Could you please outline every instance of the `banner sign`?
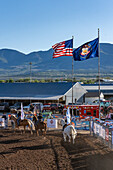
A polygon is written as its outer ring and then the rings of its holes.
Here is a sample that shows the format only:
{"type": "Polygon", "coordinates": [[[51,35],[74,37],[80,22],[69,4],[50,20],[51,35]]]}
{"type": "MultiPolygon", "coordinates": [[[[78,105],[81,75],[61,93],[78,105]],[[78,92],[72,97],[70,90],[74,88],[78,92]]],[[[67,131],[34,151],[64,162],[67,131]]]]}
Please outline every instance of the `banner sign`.
{"type": "Polygon", "coordinates": [[[96,123],[94,121],[94,134],[96,134],[96,123]]]}
{"type": "Polygon", "coordinates": [[[105,139],[105,127],[102,127],[102,138],[105,139]]]}
{"type": "Polygon", "coordinates": [[[102,137],[102,126],[99,126],[99,136],[102,137]]]}
{"type": "Polygon", "coordinates": [[[88,121],[72,121],[75,125],[75,129],[80,130],[89,130],[89,128],[90,122],[88,121]]]}
{"type": "Polygon", "coordinates": [[[108,141],[109,141],[109,129],[107,127],[105,130],[105,140],[108,141]]]}
{"type": "Polygon", "coordinates": [[[110,128],[109,130],[109,139],[110,143],[112,139],[112,133],[110,128]]]}
{"type": "Polygon", "coordinates": [[[57,128],[57,119],[47,119],[47,127],[50,128],[57,128]]]}
{"type": "Polygon", "coordinates": [[[4,118],[0,118],[0,127],[5,127],[5,119],[4,118]]]}

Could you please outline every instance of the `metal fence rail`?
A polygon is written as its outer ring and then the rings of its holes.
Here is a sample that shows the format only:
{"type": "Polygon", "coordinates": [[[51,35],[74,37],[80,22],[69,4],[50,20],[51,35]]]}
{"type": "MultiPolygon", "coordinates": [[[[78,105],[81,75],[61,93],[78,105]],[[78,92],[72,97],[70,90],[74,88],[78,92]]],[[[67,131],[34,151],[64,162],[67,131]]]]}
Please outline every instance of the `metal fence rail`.
{"type": "Polygon", "coordinates": [[[90,120],[90,135],[92,135],[98,138],[106,145],[110,148],[113,149],[113,126],[106,126],[104,122],[102,123],[98,122],[94,120],[90,120]]]}

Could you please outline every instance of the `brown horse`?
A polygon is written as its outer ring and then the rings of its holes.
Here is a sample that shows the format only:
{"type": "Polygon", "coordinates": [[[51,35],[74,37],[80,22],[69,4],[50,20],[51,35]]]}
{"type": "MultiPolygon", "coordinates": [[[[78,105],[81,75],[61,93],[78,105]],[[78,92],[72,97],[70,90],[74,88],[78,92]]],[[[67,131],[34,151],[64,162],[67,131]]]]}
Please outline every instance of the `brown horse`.
{"type": "Polygon", "coordinates": [[[43,136],[43,134],[46,135],[47,125],[47,123],[40,121],[38,121],[37,116],[34,115],[33,118],[35,129],[37,133],[38,137],[39,135],[38,129],[39,130],[40,129],[42,133],[43,136]],[[44,129],[44,134],[43,132],[44,129]]]}
{"type": "MultiPolygon", "coordinates": [[[[13,120],[15,124],[15,128],[19,128],[20,125],[21,126],[25,127],[24,128],[24,132],[25,134],[25,130],[26,126],[28,126],[31,132],[31,134],[33,134],[32,130],[34,126],[33,122],[31,120],[27,119],[20,120],[19,126],[18,125],[17,122],[17,117],[15,115],[11,115],[10,118],[10,120],[13,120]]],[[[14,128],[14,130],[15,130],[15,129],[14,128]]]]}

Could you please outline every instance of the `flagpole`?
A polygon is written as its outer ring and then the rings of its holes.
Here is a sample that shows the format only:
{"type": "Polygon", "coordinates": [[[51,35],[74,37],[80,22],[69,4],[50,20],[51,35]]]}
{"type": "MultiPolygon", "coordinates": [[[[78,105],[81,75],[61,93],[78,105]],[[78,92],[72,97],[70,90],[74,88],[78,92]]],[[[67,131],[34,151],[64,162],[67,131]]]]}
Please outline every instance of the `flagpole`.
{"type": "MultiPolygon", "coordinates": [[[[72,58],[72,117],[74,115],[73,112],[73,55],[72,58]]],[[[74,39],[74,36],[72,36],[72,39],[74,39]]]]}
{"type": "MultiPolygon", "coordinates": [[[[98,79],[99,83],[98,87],[99,95],[99,120],[100,118],[100,44],[98,43],[98,79]]],[[[98,30],[98,40],[99,42],[99,36],[100,38],[99,31],[99,27],[98,30]]]]}

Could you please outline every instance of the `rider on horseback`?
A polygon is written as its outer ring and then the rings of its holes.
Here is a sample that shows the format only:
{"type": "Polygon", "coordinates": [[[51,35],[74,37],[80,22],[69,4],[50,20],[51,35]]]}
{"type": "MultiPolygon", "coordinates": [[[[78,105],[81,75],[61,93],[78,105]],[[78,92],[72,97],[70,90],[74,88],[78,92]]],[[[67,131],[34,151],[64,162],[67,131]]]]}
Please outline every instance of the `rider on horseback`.
{"type": "Polygon", "coordinates": [[[65,125],[64,123],[62,131],[64,131],[64,128],[68,126],[69,125],[71,125],[71,117],[70,120],[67,121],[67,116],[65,119],[65,125]]]}
{"type": "Polygon", "coordinates": [[[18,127],[20,124],[21,116],[21,112],[19,110],[17,117],[18,116],[17,123],[18,127]]]}
{"type": "Polygon", "coordinates": [[[41,113],[39,113],[38,120],[40,123],[42,121],[42,117],[43,118],[41,113]]]}

